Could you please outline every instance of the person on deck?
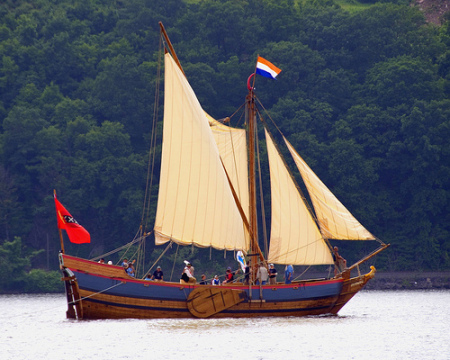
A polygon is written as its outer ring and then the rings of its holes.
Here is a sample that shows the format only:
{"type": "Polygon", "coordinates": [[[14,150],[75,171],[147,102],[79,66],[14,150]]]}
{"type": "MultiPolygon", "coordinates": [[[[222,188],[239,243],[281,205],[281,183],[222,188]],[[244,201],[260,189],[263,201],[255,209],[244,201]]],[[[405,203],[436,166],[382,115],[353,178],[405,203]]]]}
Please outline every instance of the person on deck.
{"type": "Polygon", "coordinates": [[[207,285],[206,275],[204,274],[202,274],[201,277],[200,285],[207,285]]]}
{"type": "Polygon", "coordinates": [[[245,285],[249,285],[250,275],[251,268],[250,267],[250,263],[247,263],[245,267],[244,278],[244,283],[245,285]]]}
{"type": "Polygon", "coordinates": [[[135,277],[135,271],[132,263],[128,263],[125,268],[126,273],[130,276],[133,277],[135,277]]]}
{"type": "Polygon", "coordinates": [[[291,284],[293,277],[294,272],[293,267],[292,265],[287,265],[285,269],[285,284],[291,284]]]}
{"type": "Polygon", "coordinates": [[[162,271],[160,266],[157,266],[157,267],[152,276],[152,280],[157,281],[163,281],[163,271],[162,271]]]}
{"type": "Polygon", "coordinates": [[[277,275],[277,271],[274,266],[274,264],[270,264],[269,267],[269,283],[272,284],[276,284],[277,282],[277,278],[276,280],[277,275]]]}
{"type": "Polygon", "coordinates": [[[261,264],[258,270],[257,277],[259,284],[264,285],[266,284],[269,277],[269,274],[267,268],[263,265],[265,264],[261,264]]]}
{"type": "MultiPolygon", "coordinates": [[[[121,264],[121,266],[123,266],[125,268],[129,262],[127,258],[124,258],[121,264]]],[[[131,262],[132,266],[134,264],[136,260],[135,259],[131,262]]]]}
{"type": "Polygon", "coordinates": [[[182,275],[180,281],[181,284],[186,283],[196,283],[196,278],[192,275],[191,271],[191,267],[192,265],[188,262],[185,267],[182,273],[182,275]]]}
{"type": "Polygon", "coordinates": [[[345,269],[347,265],[347,261],[338,253],[338,248],[336,245],[333,249],[333,258],[335,266],[335,268],[334,272],[335,276],[339,273],[340,273],[345,269]]]}
{"type": "Polygon", "coordinates": [[[231,267],[228,267],[226,271],[225,278],[223,284],[230,283],[234,282],[234,275],[236,274],[231,271],[231,267]]]}
{"type": "Polygon", "coordinates": [[[216,285],[214,286],[219,285],[220,285],[220,281],[218,275],[215,275],[211,283],[211,285],[216,285]]]}

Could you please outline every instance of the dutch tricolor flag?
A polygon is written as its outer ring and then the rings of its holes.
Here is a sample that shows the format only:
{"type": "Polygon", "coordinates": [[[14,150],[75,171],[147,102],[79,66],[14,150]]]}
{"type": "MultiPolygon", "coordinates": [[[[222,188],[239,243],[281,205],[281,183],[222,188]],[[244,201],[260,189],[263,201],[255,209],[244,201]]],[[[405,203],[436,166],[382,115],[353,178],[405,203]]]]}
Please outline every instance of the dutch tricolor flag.
{"type": "Polygon", "coordinates": [[[256,68],[256,73],[265,77],[269,78],[276,79],[276,77],[282,70],[277,67],[267,60],[259,56],[258,56],[256,68]]]}

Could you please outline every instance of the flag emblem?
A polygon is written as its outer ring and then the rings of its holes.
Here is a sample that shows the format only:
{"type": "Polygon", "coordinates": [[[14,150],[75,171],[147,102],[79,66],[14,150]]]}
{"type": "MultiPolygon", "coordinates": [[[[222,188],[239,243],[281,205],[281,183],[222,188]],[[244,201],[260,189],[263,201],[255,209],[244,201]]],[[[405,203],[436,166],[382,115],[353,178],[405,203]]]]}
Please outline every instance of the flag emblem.
{"type": "Polygon", "coordinates": [[[57,199],[55,194],[54,198],[56,209],[58,228],[65,230],[71,242],[79,244],[84,243],[90,243],[90,236],[89,232],[80,225],[57,199]]]}

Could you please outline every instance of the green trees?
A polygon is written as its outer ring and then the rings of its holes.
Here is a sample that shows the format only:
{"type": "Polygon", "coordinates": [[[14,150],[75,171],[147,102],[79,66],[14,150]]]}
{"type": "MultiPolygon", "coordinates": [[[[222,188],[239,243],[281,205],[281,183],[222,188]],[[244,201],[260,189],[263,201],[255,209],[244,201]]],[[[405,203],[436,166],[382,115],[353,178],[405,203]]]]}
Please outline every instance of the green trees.
{"type": "MultiPolygon", "coordinates": [[[[92,235],[92,245],[75,248],[80,255],[98,254],[124,242],[134,235],[140,223],[158,63],[158,20],[164,22],[189,80],[206,111],[218,119],[231,115],[244,101],[247,77],[253,72],[257,54],[269,59],[283,70],[276,82],[257,77],[256,92],[277,124],[314,170],[366,227],[382,239],[393,244],[382,267],[393,269],[449,269],[449,153],[450,35],[448,22],[439,28],[427,25],[420,11],[399,1],[377,3],[359,12],[348,13],[331,0],[299,2],[289,0],[277,1],[200,1],[134,0],[113,3],[102,0],[52,2],[43,0],[35,4],[23,1],[1,3],[0,8],[0,237],[0,246],[20,235],[23,240],[22,247],[31,253],[47,247],[47,234],[54,257],[50,267],[57,269],[56,254],[59,242],[55,226],[52,190],[56,189],[62,201],[92,235]]],[[[46,267],[44,253],[36,253],[32,266],[46,267]]]]}
{"type": "Polygon", "coordinates": [[[21,238],[16,237],[11,241],[5,240],[0,247],[0,274],[3,274],[0,278],[0,293],[5,292],[60,292],[63,288],[58,271],[47,271],[39,269],[31,269],[32,260],[44,250],[35,251],[31,251],[23,246],[21,238]]]}
{"type": "Polygon", "coordinates": [[[393,107],[399,104],[407,106],[411,106],[415,100],[422,100],[429,101],[442,99],[444,95],[442,87],[442,83],[439,79],[437,72],[437,67],[430,62],[419,58],[413,58],[406,56],[400,56],[374,65],[367,73],[363,93],[367,95],[367,101],[373,102],[383,108],[393,107]]]}

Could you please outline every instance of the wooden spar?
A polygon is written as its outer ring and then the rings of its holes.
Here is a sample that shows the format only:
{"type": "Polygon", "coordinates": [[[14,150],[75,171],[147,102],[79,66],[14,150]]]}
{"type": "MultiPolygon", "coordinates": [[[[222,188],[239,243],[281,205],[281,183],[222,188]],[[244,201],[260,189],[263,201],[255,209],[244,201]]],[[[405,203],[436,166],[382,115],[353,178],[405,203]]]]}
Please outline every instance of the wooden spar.
{"type": "Polygon", "coordinates": [[[361,264],[365,262],[376,255],[390,246],[390,244],[383,244],[382,246],[374,251],[370,254],[365,257],[354,264],[347,269],[345,270],[351,270],[355,268],[361,264]]]}
{"type": "MultiPolygon", "coordinates": [[[[226,168],[223,163],[222,159],[221,158],[222,165],[224,170],[231,190],[237,206],[245,227],[249,232],[250,238],[252,239],[254,235],[253,230],[250,226],[248,219],[247,219],[244,211],[235,190],[227,171],[226,168]]],[[[258,248],[253,250],[257,251],[256,255],[260,256],[260,261],[264,261],[264,257],[258,245],[258,248]]]]}
{"type": "MultiPolygon", "coordinates": [[[[64,247],[64,243],[62,234],[62,230],[58,227],[59,235],[60,239],[61,251],[64,255],[65,252],[64,247]]],[[[54,199],[56,199],[56,191],[54,188],[54,199]]],[[[58,216],[58,212],[56,215],[58,216]]]]}
{"type": "Polygon", "coordinates": [[[60,229],[58,229],[59,233],[61,248],[61,252],[64,253],[65,253],[63,238],[62,234],[62,230],[60,229]]]}
{"type": "Polygon", "coordinates": [[[162,23],[163,22],[159,22],[161,34],[162,34],[173,57],[176,63],[184,75],[185,75],[184,71],[178,58],[170,40],[168,36],[162,23]]]}

